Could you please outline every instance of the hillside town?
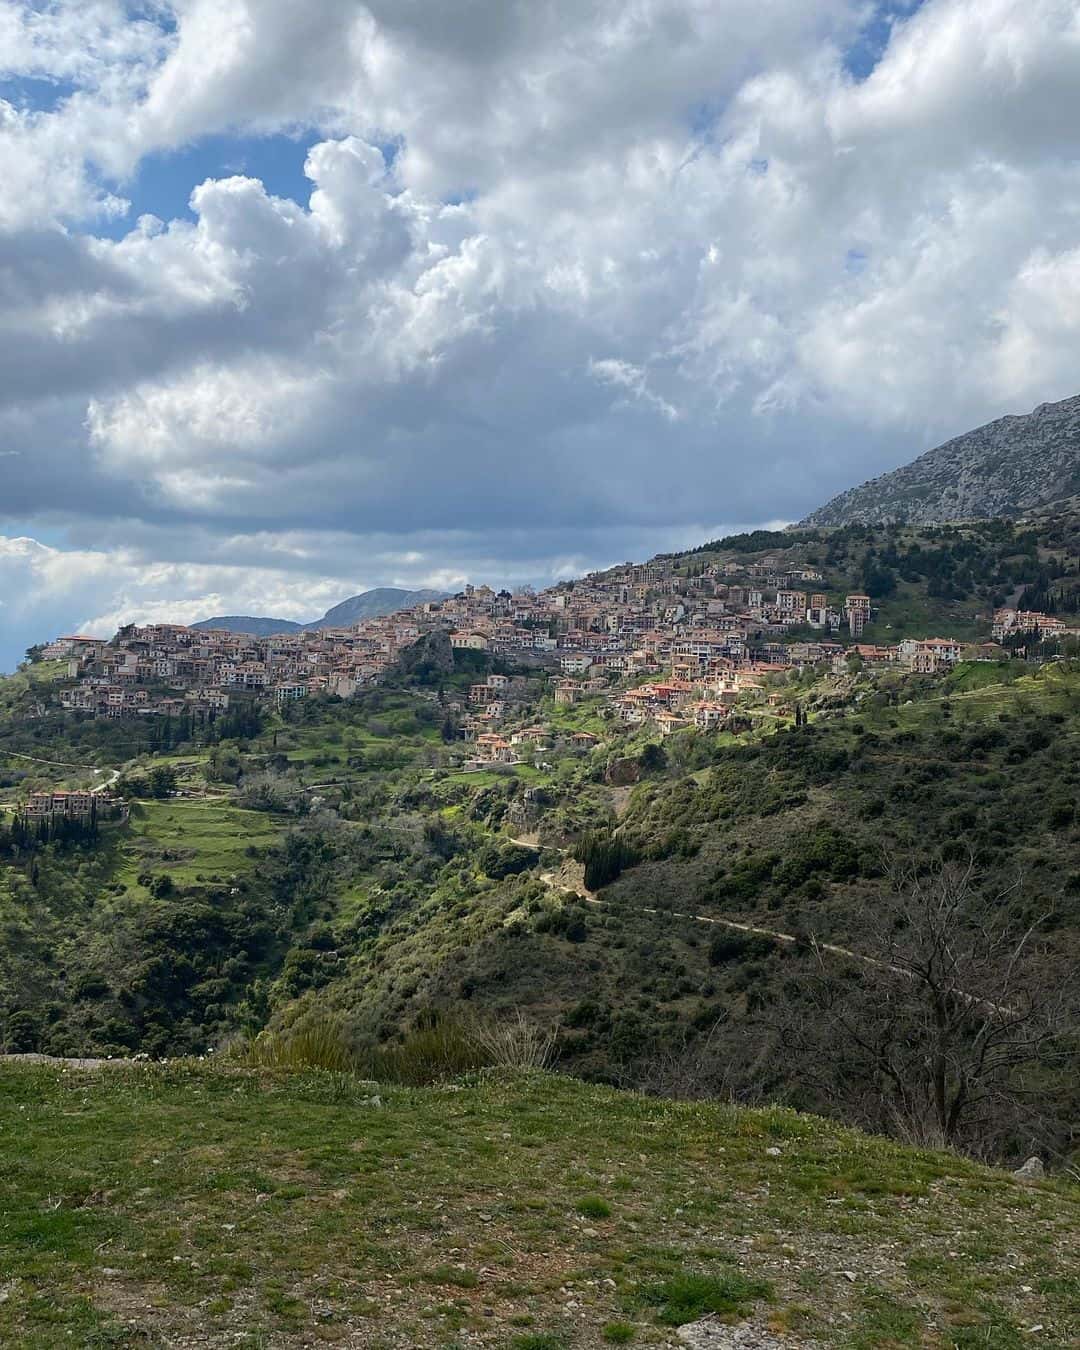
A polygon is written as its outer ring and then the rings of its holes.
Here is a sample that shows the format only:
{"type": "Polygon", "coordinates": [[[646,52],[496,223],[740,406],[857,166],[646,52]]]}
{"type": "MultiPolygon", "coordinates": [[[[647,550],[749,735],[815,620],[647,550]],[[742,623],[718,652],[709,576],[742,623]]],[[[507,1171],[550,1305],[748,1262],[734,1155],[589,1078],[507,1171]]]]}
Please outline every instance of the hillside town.
{"type": "MultiPolygon", "coordinates": [[[[788,670],[824,665],[839,674],[852,668],[896,669],[931,675],[950,669],[965,654],[992,660],[1006,653],[999,644],[1014,638],[1076,635],[1060,618],[1040,613],[1004,608],[993,616],[992,639],[973,651],[950,637],[905,638],[892,645],[868,644],[861,639],[876,615],[874,597],[859,592],[831,601],[821,572],[767,556],[751,561],[709,561],[695,566],[673,557],[619,566],[537,592],[528,587],[512,592],[471,585],[455,596],[346,627],[259,637],[171,624],[127,625],[109,639],[81,635],[58,638],[42,650],[43,658],[67,662],[66,675],[56,686],[56,707],[99,717],[214,717],[249,699],[280,705],[316,695],[350,696],[378,682],[408,648],[430,633],[445,632],[451,648],[528,664],[550,673],[556,706],[605,693],[612,717],[627,725],[651,724],[660,735],[691,726],[710,731],[726,724],[746,696],[764,696],[763,680],[788,670]]],[[[507,740],[495,731],[506,715],[506,675],[492,675],[470,689],[463,736],[475,745],[475,762],[514,762],[528,729],[507,740]]]]}

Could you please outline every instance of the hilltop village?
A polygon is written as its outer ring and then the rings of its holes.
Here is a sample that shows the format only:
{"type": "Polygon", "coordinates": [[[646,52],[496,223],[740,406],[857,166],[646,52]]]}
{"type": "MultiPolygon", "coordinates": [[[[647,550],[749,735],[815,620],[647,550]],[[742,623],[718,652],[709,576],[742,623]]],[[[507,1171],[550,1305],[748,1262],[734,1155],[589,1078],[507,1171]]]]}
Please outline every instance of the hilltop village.
{"type": "MultiPolygon", "coordinates": [[[[82,636],[60,637],[41,650],[42,658],[67,662],[66,676],[54,685],[55,708],[103,717],[214,717],[251,698],[279,705],[321,694],[347,698],[379,681],[410,647],[431,633],[444,633],[452,647],[551,672],[556,705],[606,693],[609,715],[629,725],[650,724],[660,736],[691,725],[707,731],[725,726],[745,696],[765,697],[764,681],[785,671],[825,664],[841,675],[853,662],[865,668],[896,668],[929,675],[949,669],[964,656],[994,659],[1006,654],[999,644],[1029,633],[1043,639],[1078,634],[1055,615],[999,608],[991,623],[994,642],[974,647],[951,637],[907,638],[890,645],[867,644],[862,635],[875,617],[875,596],[851,592],[831,603],[821,571],[767,555],[755,559],[693,562],[693,554],[657,558],[645,564],[626,564],[539,592],[467,586],[461,594],[351,626],[262,637],[169,624],[127,625],[111,639],[82,636]]],[[[507,675],[492,674],[469,690],[463,735],[476,746],[472,763],[515,762],[523,744],[542,745],[542,728],[520,728],[507,740],[495,731],[506,715],[507,675]]]]}

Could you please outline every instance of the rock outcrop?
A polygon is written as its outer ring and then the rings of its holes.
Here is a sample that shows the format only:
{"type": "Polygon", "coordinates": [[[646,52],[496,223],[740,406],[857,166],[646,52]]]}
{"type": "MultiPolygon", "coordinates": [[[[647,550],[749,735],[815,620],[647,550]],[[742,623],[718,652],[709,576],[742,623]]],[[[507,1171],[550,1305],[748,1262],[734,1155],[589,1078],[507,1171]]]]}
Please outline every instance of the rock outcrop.
{"type": "Polygon", "coordinates": [[[834,526],[891,521],[925,524],[956,520],[1019,516],[1046,507],[1080,491],[1080,395],[1050,404],[1043,404],[1026,416],[1006,416],[930,450],[910,464],[839,495],[804,519],[803,526],[834,526]]]}

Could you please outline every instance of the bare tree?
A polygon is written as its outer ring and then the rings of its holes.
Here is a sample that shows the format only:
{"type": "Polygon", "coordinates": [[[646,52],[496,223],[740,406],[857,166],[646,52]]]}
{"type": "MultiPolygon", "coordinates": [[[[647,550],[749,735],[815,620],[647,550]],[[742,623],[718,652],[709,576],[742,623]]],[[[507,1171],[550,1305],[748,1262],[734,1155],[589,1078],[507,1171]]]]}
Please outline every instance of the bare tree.
{"type": "Polygon", "coordinates": [[[1049,915],[1031,922],[1025,915],[1019,882],[1000,890],[980,884],[974,859],[924,868],[890,866],[879,905],[864,916],[851,946],[859,958],[851,961],[815,942],[812,965],[781,1022],[783,1042],[802,1056],[798,1075],[835,1107],[874,1128],[889,1128],[921,1142],[959,1145],[982,1152],[1050,1146],[1063,1137],[1055,1098],[1065,1093],[1080,1046],[1080,981],[1075,966],[1055,959],[1042,938],[1049,915]]]}

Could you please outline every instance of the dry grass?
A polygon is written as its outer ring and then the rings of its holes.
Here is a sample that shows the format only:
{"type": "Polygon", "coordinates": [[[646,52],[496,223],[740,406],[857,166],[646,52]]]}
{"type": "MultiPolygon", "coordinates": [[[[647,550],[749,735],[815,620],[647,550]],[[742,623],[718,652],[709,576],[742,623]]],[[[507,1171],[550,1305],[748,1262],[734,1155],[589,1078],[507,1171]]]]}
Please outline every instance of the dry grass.
{"type": "Polygon", "coordinates": [[[474,1032],[476,1042],[487,1058],[487,1063],[497,1067],[516,1070],[542,1070],[550,1065],[554,1057],[558,1031],[553,1027],[543,1027],[518,1010],[516,1014],[499,1020],[492,1019],[477,1023],[474,1032]]]}

